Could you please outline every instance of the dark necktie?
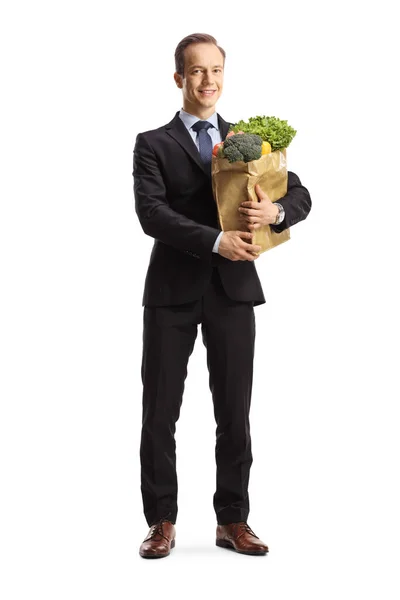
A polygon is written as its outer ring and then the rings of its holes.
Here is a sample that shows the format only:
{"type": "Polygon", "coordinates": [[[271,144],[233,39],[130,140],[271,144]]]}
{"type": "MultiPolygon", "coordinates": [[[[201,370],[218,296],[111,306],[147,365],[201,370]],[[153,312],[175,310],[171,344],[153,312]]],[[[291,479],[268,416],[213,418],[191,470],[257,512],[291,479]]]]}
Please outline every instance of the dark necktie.
{"type": "Polygon", "coordinates": [[[201,158],[203,162],[206,166],[211,174],[211,162],[213,145],[211,137],[207,130],[214,125],[207,121],[198,120],[192,127],[193,130],[197,132],[197,136],[199,143],[199,149],[201,158]]]}

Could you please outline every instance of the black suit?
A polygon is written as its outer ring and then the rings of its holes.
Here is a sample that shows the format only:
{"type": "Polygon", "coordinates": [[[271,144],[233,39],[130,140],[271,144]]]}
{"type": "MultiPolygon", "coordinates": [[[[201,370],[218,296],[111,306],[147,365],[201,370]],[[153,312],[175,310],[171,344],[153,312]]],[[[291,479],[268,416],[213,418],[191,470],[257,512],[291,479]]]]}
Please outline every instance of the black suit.
{"type": "MultiPolygon", "coordinates": [[[[255,330],[254,306],[266,303],[254,263],[250,261],[231,261],[211,251],[220,230],[210,177],[202,162],[196,145],[177,113],[171,122],[157,129],[138,134],[135,145],[133,165],[135,208],[144,232],[155,239],[147,274],[143,298],[144,316],[142,378],[143,382],[143,416],[141,450],[141,483],[145,515],[149,525],[167,514],[174,523],[177,515],[177,487],[174,432],[179,413],[187,370],[187,363],[195,342],[198,323],[202,325],[203,341],[207,349],[207,357],[217,430],[216,456],[217,468],[217,488],[213,503],[219,524],[247,519],[249,508],[247,488],[250,468],[252,461],[249,422],[255,330]]],[[[306,218],[311,208],[311,200],[308,191],[293,172],[288,172],[288,193],[280,201],[285,210],[285,220],[278,226],[272,226],[278,233],[306,218]]],[[[230,124],[218,115],[221,138],[225,140],[230,124]]]]}

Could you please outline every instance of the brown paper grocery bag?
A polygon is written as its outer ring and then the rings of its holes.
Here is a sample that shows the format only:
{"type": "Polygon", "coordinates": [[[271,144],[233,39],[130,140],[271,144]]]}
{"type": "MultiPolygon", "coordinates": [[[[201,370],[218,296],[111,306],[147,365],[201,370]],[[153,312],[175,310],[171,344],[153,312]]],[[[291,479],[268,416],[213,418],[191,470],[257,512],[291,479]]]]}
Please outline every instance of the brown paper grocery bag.
{"type": "MultiPolygon", "coordinates": [[[[260,159],[248,162],[238,161],[230,163],[227,158],[218,158],[212,155],[212,185],[214,197],[216,202],[221,229],[225,231],[234,230],[249,231],[246,223],[242,221],[241,214],[238,210],[241,203],[248,200],[250,195],[252,201],[258,201],[258,197],[254,189],[256,184],[260,185],[261,189],[267,193],[272,202],[283,197],[287,191],[287,174],[286,149],[275,151],[269,154],[262,155],[260,159]]],[[[254,231],[253,243],[261,246],[261,253],[266,251],[290,239],[290,228],[286,229],[280,233],[274,232],[268,224],[254,231]]]]}

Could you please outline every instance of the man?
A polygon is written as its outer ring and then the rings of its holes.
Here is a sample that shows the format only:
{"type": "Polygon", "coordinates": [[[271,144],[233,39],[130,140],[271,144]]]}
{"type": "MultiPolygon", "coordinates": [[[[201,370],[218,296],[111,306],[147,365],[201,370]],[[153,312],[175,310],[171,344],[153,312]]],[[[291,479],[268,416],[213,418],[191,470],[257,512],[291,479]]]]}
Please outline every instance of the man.
{"type": "Polygon", "coordinates": [[[142,374],[143,388],[143,414],[140,451],[141,467],[141,488],[145,517],[150,529],[138,552],[145,558],[167,556],[175,545],[175,526],[177,515],[177,477],[174,433],[180,410],[188,363],[197,335],[197,327],[201,322],[203,342],[206,348],[215,419],[217,424],[215,453],[217,470],[216,487],[213,503],[217,519],[216,545],[247,554],[266,554],[269,548],[253,532],[247,522],[249,510],[248,482],[252,459],[249,415],[252,387],[255,328],[254,306],[266,303],[254,263],[261,248],[252,244],[253,230],[267,223],[278,233],[306,218],[311,208],[310,194],[294,173],[288,172],[288,193],[276,203],[272,203],[264,192],[257,186],[260,203],[253,203],[244,198],[242,213],[250,231],[221,231],[211,184],[211,152],[214,144],[225,139],[230,125],[216,112],[215,107],[223,88],[225,52],[211,35],[193,34],[183,39],[176,48],[174,80],[183,97],[183,107],[167,125],[137,135],[133,163],[135,209],[144,232],[155,239],[146,278],[143,299],[144,306],[142,374]]]}

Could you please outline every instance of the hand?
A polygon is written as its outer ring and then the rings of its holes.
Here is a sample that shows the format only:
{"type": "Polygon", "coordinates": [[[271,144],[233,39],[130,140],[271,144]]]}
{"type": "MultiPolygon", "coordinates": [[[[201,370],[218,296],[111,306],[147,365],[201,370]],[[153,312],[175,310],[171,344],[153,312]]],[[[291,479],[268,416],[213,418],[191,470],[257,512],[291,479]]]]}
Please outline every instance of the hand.
{"type": "Polygon", "coordinates": [[[223,233],[218,248],[218,253],[224,257],[233,261],[243,260],[253,261],[258,258],[261,246],[252,244],[251,242],[254,234],[250,232],[236,231],[228,231],[223,233]]]}
{"type": "Polygon", "coordinates": [[[242,202],[238,210],[241,212],[250,231],[254,231],[262,226],[275,223],[279,210],[270,199],[266,193],[261,190],[259,184],[256,184],[255,189],[257,195],[260,200],[259,202],[248,201],[242,202]]]}

